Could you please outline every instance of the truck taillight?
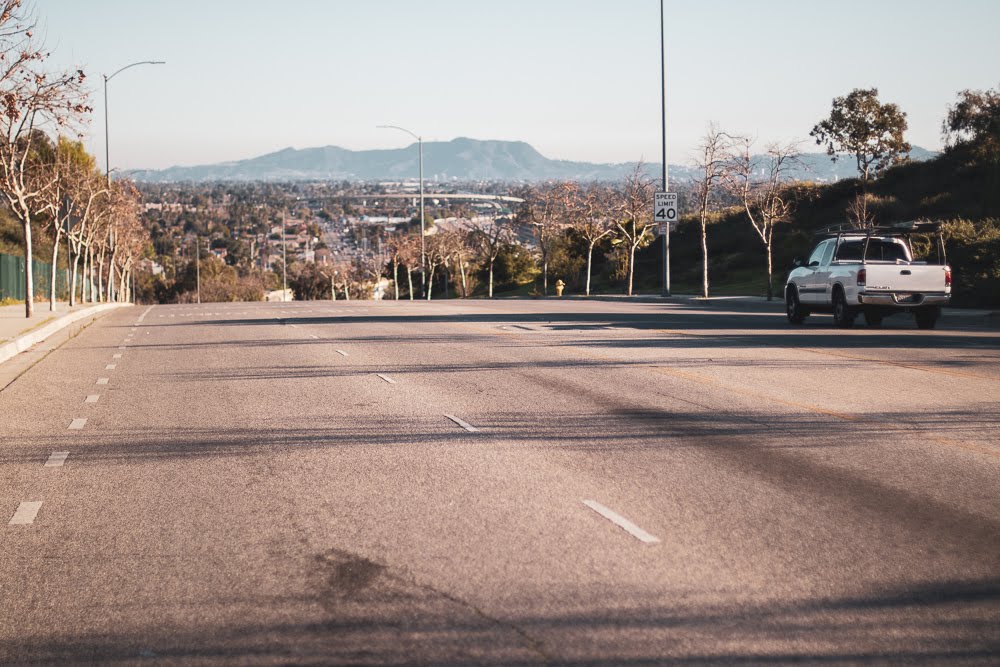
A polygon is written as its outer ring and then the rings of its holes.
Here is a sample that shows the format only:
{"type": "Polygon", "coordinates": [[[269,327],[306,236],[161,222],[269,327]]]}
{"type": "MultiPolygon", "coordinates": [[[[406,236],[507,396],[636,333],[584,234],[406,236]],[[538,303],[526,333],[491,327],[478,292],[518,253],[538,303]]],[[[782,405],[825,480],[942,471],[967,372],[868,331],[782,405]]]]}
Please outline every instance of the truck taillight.
{"type": "Polygon", "coordinates": [[[944,276],[945,280],[945,286],[952,286],[952,273],[950,269],[946,267],[944,276]]]}
{"type": "Polygon", "coordinates": [[[863,268],[858,271],[857,276],[857,286],[866,286],[866,269],[863,268]]]}

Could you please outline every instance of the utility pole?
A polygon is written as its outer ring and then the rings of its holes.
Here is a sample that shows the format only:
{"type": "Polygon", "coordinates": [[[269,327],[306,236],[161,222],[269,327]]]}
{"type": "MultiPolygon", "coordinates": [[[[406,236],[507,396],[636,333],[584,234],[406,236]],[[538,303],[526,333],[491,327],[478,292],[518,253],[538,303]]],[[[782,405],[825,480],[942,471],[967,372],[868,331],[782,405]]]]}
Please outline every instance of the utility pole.
{"type": "Polygon", "coordinates": [[[282,247],[282,278],[283,282],[282,301],[284,303],[287,299],[287,277],[286,240],[286,220],[285,215],[283,212],[281,229],[282,247]]]}
{"type": "MultiPolygon", "coordinates": [[[[665,96],[666,84],[665,57],[664,0],[660,0],[661,65],[661,125],[662,147],[662,192],[668,192],[668,172],[666,142],[666,111],[665,96]]],[[[663,268],[662,289],[661,295],[665,297],[671,296],[670,273],[670,222],[667,222],[663,236],[662,253],[662,264],[663,268]]]]}
{"type": "Polygon", "coordinates": [[[201,303],[200,294],[200,239],[196,234],[196,276],[197,298],[197,303],[200,304],[201,303]]]}

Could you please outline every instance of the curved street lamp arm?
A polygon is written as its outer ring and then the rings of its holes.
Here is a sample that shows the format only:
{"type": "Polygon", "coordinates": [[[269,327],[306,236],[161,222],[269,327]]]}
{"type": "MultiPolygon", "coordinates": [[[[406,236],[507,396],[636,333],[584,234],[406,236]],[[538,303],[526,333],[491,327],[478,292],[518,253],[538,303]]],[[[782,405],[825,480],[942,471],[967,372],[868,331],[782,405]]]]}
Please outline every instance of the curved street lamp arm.
{"type": "Polygon", "coordinates": [[[121,68],[112,74],[110,75],[104,75],[104,80],[108,81],[127,69],[140,65],[148,64],[155,65],[161,64],[165,64],[165,61],[153,61],[141,61],[129,64],[121,68]]]}
{"type": "Polygon", "coordinates": [[[399,126],[391,125],[377,125],[376,128],[379,129],[394,129],[402,131],[410,135],[419,141],[422,141],[422,138],[408,129],[399,126]]]}

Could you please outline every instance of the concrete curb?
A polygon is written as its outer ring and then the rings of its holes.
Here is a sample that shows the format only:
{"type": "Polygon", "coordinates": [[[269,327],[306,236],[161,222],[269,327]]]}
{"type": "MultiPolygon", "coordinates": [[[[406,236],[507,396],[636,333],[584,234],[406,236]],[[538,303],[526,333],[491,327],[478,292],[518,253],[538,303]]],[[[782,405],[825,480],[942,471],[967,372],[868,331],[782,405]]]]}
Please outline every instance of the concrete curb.
{"type": "Polygon", "coordinates": [[[128,304],[114,303],[99,305],[74,312],[46,325],[28,333],[0,346],[0,364],[1,364],[73,323],[102,312],[132,305],[128,304]]]}

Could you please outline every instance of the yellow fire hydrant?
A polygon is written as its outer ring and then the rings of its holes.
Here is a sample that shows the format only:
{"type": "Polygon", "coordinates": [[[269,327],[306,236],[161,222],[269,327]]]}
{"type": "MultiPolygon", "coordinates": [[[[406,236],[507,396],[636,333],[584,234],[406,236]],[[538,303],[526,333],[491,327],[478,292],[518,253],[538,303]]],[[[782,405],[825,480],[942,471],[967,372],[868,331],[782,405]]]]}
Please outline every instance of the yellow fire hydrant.
{"type": "Polygon", "coordinates": [[[555,283],[556,295],[557,297],[561,297],[563,293],[565,286],[565,282],[560,279],[555,283]]]}

